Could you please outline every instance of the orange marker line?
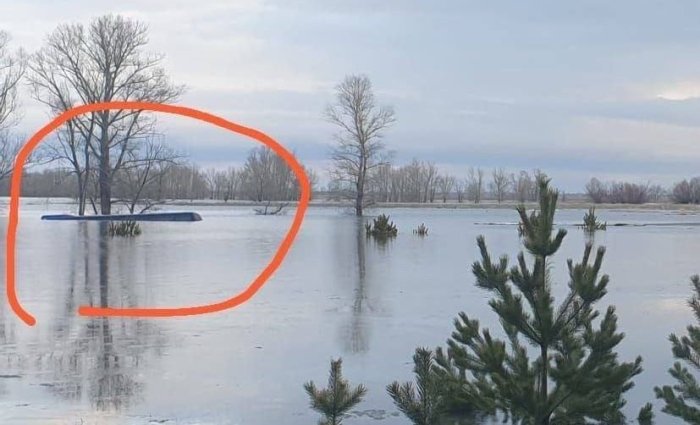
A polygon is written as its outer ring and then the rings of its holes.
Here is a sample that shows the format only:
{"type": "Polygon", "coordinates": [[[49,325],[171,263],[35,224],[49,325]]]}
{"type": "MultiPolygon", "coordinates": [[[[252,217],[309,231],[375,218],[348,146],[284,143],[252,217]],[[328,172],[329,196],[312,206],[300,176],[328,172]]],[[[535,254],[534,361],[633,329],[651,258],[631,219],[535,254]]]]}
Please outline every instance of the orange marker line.
{"type": "Polygon", "coordinates": [[[311,190],[309,181],[303,167],[290,152],[274,139],[258,130],[240,125],[209,113],[186,107],[148,102],[116,101],[89,104],[78,106],[64,112],[43,127],[23,145],[16,157],[11,180],[10,207],[6,240],[6,295],[11,308],[20,319],[32,327],[37,320],[23,308],[17,297],[15,282],[15,255],[17,226],[19,221],[19,200],[21,192],[22,170],[30,154],[45,137],[69,120],[83,114],[97,111],[131,109],[161,112],[193,118],[251,138],[269,147],[287,163],[295,174],[299,182],[301,190],[298,206],[291,225],[272,258],[259,275],[241,292],[230,298],[211,304],[181,307],[121,308],[82,306],[77,310],[79,314],[85,316],[167,317],[195,315],[216,312],[232,308],[244,303],[254,296],[273,274],[281,264],[293,243],[301,227],[310,200],[311,190]]]}

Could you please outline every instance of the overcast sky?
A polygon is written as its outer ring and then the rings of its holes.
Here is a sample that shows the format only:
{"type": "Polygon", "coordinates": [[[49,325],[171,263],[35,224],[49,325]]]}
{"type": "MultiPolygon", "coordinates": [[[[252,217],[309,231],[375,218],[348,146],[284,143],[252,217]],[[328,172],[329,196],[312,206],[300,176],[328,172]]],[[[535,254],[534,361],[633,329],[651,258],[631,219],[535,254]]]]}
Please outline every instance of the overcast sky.
{"type": "MultiPolygon", "coordinates": [[[[700,1],[530,1],[298,0],[98,1],[1,1],[0,27],[11,34],[14,46],[32,51],[40,47],[47,33],[61,23],[82,22],[111,11],[145,21],[150,27],[150,50],[166,55],[164,65],[174,81],[189,87],[179,103],[205,110],[264,131],[295,151],[302,161],[323,170],[334,130],[322,118],[323,107],[333,98],[333,88],[346,74],[364,73],[371,77],[379,103],[393,105],[398,121],[386,135],[387,146],[396,153],[397,163],[416,158],[433,161],[442,169],[463,176],[469,166],[504,167],[511,170],[541,168],[554,177],[556,185],[568,191],[580,190],[591,176],[669,184],[687,176],[700,175],[700,24],[700,1]]],[[[185,118],[163,122],[168,138],[203,164],[221,166],[239,162],[254,144],[205,127],[182,122],[185,118]]],[[[21,132],[31,133],[48,118],[47,112],[25,97],[21,132]]]]}

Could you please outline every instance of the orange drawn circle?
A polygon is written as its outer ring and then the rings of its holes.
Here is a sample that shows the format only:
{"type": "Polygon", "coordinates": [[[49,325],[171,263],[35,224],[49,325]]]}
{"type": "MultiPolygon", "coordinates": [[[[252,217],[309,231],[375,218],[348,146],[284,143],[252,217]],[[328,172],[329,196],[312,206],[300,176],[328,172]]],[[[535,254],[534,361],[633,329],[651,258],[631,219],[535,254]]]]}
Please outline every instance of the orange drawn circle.
{"type": "Polygon", "coordinates": [[[27,324],[31,326],[35,325],[36,319],[23,308],[17,297],[15,282],[15,272],[16,236],[19,219],[19,199],[21,192],[22,170],[30,154],[44,138],[67,121],[80,115],[96,111],[129,109],[161,112],[193,118],[251,138],[267,146],[283,159],[296,175],[301,191],[297,208],[291,225],[272,258],[265,267],[244,290],[230,298],[211,304],[180,307],[124,308],[80,306],[77,313],[84,316],[166,317],[197,315],[221,311],[241,305],[253,297],[273,274],[281,264],[293,243],[302,225],[311,195],[310,183],[303,167],[289,151],[271,137],[258,130],[240,125],[209,113],[186,107],[158,103],[131,101],[115,101],[88,104],[75,107],[62,113],[35,133],[21,148],[16,157],[11,178],[9,218],[6,239],[6,293],[9,304],[16,315],[27,324]]]}

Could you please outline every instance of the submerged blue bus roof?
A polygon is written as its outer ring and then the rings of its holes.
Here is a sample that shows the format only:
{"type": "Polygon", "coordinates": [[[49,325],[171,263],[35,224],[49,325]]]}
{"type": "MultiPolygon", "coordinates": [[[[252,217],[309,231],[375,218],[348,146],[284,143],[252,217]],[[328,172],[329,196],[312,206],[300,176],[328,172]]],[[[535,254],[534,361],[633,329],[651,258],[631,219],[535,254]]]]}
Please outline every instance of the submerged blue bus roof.
{"type": "Polygon", "coordinates": [[[66,221],[70,220],[77,221],[167,221],[190,222],[203,220],[197,212],[164,212],[162,213],[123,214],[113,215],[88,215],[82,216],[67,214],[43,215],[40,219],[45,220],[66,221]]]}

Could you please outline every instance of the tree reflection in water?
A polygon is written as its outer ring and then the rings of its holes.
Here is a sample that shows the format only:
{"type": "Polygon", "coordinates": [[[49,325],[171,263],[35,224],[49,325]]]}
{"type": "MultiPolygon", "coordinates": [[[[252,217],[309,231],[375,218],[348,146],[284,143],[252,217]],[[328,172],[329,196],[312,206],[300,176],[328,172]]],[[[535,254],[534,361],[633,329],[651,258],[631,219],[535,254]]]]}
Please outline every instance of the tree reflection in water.
{"type": "MultiPolygon", "coordinates": [[[[10,376],[14,375],[14,371],[19,370],[24,362],[22,356],[7,347],[17,347],[17,341],[16,328],[17,322],[12,320],[8,320],[8,316],[12,315],[7,302],[0,302],[0,351],[2,362],[2,373],[6,376],[10,376]]],[[[5,220],[0,220],[0,238],[4,241],[7,227],[5,220]]],[[[6,379],[0,379],[0,396],[4,395],[8,392],[6,379]]],[[[4,280],[5,272],[5,262],[0,260],[0,274],[4,280]]]]}
{"type": "Polygon", "coordinates": [[[372,279],[368,279],[367,272],[367,257],[366,250],[368,245],[374,246],[380,250],[386,249],[386,240],[382,241],[375,241],[371,238],[367,238],[364,222],[361,218],[356,220],[353,227],[355,247],[354,253],[355,263],[357,267],[353,300],[352,313],[349,325],[345,326],[344,339],[344,351],[352,353],[362,353],[369,350],[369,326],[367,318],[368,314],[376,313],[377,309],[373,301],[369,294],[372,279]]]}
{"type": "Polygon", "coordinates": [[[138,306],[138,297],[135,281],[138,261],[148,261],[146,257],[135,248],[135,240],[110,238],[107,232],[108,222],[94,223],[79,223],[79,232],[76,245],[71,251],[73,266],[67,275],[65,300],[52,328],[51,351],[39,364],[48,368],[50,382],[43,384],[53,393],[65,399],[80,401],[88,401],[93,408],[101,411],[120,410],[137,401],[142,393],[144,384],[140,378],[146,366],[146,356],[151,353],[159,357],[165,342],[163,333],[152,321],[129,318],[85,317],[77,316],[76,310],[79,305],[120,306],[138,306]]]}

